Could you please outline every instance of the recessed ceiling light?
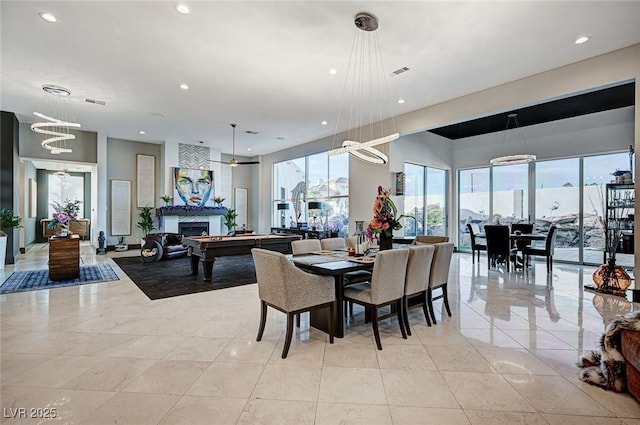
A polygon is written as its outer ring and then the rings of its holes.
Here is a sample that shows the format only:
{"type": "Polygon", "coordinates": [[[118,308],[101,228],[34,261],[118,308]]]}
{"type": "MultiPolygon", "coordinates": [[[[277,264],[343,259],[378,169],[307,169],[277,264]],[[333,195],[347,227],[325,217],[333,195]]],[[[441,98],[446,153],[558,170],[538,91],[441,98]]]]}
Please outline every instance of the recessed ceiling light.
{"type": "Polygon", "coordinates": [[[328,72],[330,76],[331,75],[337,75],[338,72],[337,69],[333,68],[330,68],[328,72]]]}
{"type": "Polygon", "coordinates": [[[586,36],[581,36],[577,38],[576,37],[575,44],[583,44],[589,41],[592,38],[589,36],[584,35],[586,36]]]}
{"type": "Polygon", "coordinates": [[[404,98],[403,100],[402,98],[398,100],[399,105],[400,104],[404,104],[406,102],[404,98]]]}
{"type": "Polygon", "coordinates": [[[187,5],[183,4],[176,4],[175,7],[176,11],[182,14],[186,15],[190,13],[190,9],[187,5]]]}
{"type": "Polygon", "coordinates": [[[180,89],[184,90],[188,90],[189,88],[189,86],[187,84],[183,83],[179,85],[180,89]]]}
{"type": "Polygon", "coordinates": [[[147,133],[146,132],[142,130],[141,131],[140,129],[139,134],[143,135],[147,133]]]}
{"type": "Polygon", "coordinates": [[[285,140],[285,138],[281,136],[276,137],[277,140],[285,140]]]}
{"type": "Polygon", "coordinates": [[[246,150],[251,151],[252,151],[252,148],[249,148],[246,150]]]}
{"type": "Polygon", "coordinates": [[[328,125],[328,122],[323,120],[323,121],[320,123],[324,126],[328,125]]]}
{"type": "Polygon", "coordinates": [[[57,19],[53,14],[45,12],[40,12],[39,15],[42,19],[48,22],[54,23],[57,22],[57,19]]]}

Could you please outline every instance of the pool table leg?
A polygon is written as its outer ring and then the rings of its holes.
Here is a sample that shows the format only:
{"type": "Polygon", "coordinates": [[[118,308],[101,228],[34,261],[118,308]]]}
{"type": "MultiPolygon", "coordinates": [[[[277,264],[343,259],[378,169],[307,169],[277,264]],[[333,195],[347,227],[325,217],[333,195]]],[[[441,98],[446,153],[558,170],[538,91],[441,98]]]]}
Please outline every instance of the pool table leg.
{"type": "Polygon", "coordinates": [[[191,270],[191,275],[197,275],[198,273],[198,265],[200,258],[199,256],[191,254],[190,256],[191,270]]]}
{"type": "Polygon", "coordinates": [[[206,260],[202,259],[201,261],[203,265],[203,276],[204,274],[203,280],[206,281],[211,281],[212,279],[212,272],[214,264],[215,258],[214,258],[210,260],[206,260]]]}

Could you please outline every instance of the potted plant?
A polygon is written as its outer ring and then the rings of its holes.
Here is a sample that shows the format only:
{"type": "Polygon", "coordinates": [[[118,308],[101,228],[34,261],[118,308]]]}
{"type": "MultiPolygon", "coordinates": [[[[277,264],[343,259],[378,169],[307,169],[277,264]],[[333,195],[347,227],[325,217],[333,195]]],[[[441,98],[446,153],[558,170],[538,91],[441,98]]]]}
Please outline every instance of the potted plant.
{"type": "Polygon", "coordinates": [[[228,228],[228,234],[234,234],[235,232],[235,227],[237,226],[236,219],[238,215],[235,209],[228,209],[224,217],[225,220],[223,224],[228,228]]]}
{"type": "Polygon", "coordinates": [[[148,206],[140,208],[139,216],[139,220],[136,226],[142,230],[144,237],[142,240],[142,246],[144,246],[146,237],[148,233],[155,229],[152,213],[151,212],[153,208],[148,206]]]}
{"type": "Polygon", "coordinates": [[[7,234],[5,231],[13,230],[13,229],[21,227],[21,220],[20,216],[14,215],[12,211],[4,208],[0,208],[0,269],[3,269],[5,264],[7,241],[7,234]]]}

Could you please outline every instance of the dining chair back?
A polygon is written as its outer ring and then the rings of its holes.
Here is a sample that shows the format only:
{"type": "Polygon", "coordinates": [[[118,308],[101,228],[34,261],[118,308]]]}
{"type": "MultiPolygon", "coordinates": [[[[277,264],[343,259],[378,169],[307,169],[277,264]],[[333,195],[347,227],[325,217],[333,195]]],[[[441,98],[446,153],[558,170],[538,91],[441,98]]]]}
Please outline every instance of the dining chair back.
{"type": "Polygon", "coordinates": [[[544,247],[538,247],[532,246],[526,247],[523,251],[525,258],[525,264],[528,264],[529,257],[532,255],[537,256],[544,256],[546,259],[546,263],[547,273],[551,272],[553,267],[553,259],[556,236],[557,236],[557,225],[551,225],[547,234],[545,241],[544,247]]]}
{"type": "Polygon", "coordinates": [[[480,259],[480,251],[487,251],[487,247],[486,243],[481,243],[476,239],[479,239],[477,235],[480,231],[478,224],[474,223],[467,223],[466,227],[467,227],[470,237],[471,246],[472,254],[472,263],[475,264],[475,253],[477,252],[478,262],[480,259]]]}
{"type": "Polygon", "coordinates": [[[422,235],[417,235],[411,244],[415,245],[419,243],[430,243],[428,244],[447,242],[449,241],[449,237],[447,236],[422,235]]]}
{"type": "Polygon", "coordinates": [[[329,328],[330,343],[333,343],[334,333],[334,320],[335,286],[334,279],[329,276],[321,276],[305,272],[297,267],[282,253],[253,247],[251,251],[254,260],[258,289],[258,295],[261,302],[261,318],[257,338],[257,342],[262,339],[267,317],[267,305],[287,314],[286,338],[282,354],[283,359],[287,357],[293,334],[293,320],[295,315],[304,312],[321,308],[329,308],[329,328]]]}
{"type": "Polygon", "coordinates": [[[316,239],[301,239],[303,240],[298,240],[291,242],[291,247],[293,255],[306,254],[315,251],[319,251],[322,249],[320,240],[316,239]]]}
{"type": "Polygon", "coordinates": [[[422,298],[420,302],[411,306],[412,308],[422,306],[427,324],[431,327],[431,322],[429,317],[427,297],[427,291],[429,284],[429,280],[435,248],[435,246],[424,244],[409,247],[409,253],[405,281],[405,294],[403,300],[405,327],[408,335],[411,335],[410,327],[408,317],[409,303],[409,299],[422,298]]]}
{"type": "Polygon", "coordinates": [[[433,301],[443,297],[443,303],[449,317],[452,317],[448,299],[448,282],[450,266],[454,247],[452,242],[434,244],[434,251],[431,269],[429,279],[429,286],[427,290],[427,300],[432,322],[437,325],[433,305],[433,301]],[[442,288],[442,294],[433,298],[433,289],[442,288]]]}
{"type": "Polygon", "coordinates": [[[396,309],[381,318],[397,316],[402,335],[406,340],[402,303],[402,299],[404,295],[405,279],[409,251],[405,249],[394,249],[377,252],[370,283],[357,284],[344,289],[344,299],[362,305],[370,312],[374,336],[377,348],[382,351],[378,325],[378,308],[387,305],[395,304],[396,309]]]}
{"type": "Polygon", "coordinates": [[[516,251],[512,247],[510,239],[510,230],[508,225],[485,225],[485,232],[487,245],[488,267],[496,265],[501,262],[505,262],[508,273],[509,272],[511,259],[515,256],[516,251]]]}
{"type": "Polygon", "coordinates": [[[533,223],[515,223],[511,224],[511,232],[514,233],[519,231],[520,232],[524,234],[528,234],[533,233],[533,229],[534,225],[533,223]]]}
{"type": "Polygon", "coordinates": [[[344,249],[347,247],[345,238],[326,238],[320,240],[322,250],[337,250],[344,249]]]}

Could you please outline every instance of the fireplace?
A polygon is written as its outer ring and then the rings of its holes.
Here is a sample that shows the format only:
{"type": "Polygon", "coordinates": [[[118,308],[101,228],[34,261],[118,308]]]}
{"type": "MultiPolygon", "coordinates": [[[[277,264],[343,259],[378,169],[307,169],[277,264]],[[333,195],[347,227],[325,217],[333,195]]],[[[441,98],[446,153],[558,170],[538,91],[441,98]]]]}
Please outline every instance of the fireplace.
{"type": "Polygon", "coordinates": [[[207,235],[209,234],[209,222],[178,222],[178,232],[184,236],[200,236],[204,234],[207,235]]]}

